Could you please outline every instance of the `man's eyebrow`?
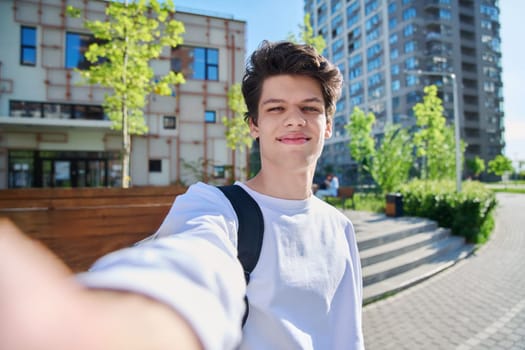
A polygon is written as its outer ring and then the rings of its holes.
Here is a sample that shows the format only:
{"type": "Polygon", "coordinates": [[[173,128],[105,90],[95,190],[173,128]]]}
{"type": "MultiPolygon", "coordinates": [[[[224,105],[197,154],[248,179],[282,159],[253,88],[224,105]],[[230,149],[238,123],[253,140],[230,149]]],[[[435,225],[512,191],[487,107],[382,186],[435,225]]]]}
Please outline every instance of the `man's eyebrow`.
{"type": "MultiPolygon", "coordinates": [[[[262,105],[273,103],[282,103],[287,102],[283,99],[274,98],[270,98],[261,102],[262,105]]],[[[312,98],[307,98],[301,101],[301,103],[307,103],[312,102],[323,103],[323,100],[317,97],[310,97],[312,98]]]]}
{"type": "Polygon", "coordinates": [[[323,100],[317,97],[311,97],[313,98],[308,98],[302,101],[303,102],[317,102],[322,104],[323,102],[323,100]]]}
{"type": "Polygon", "coordinates": [[[273,103],[281,103],[286,102],[282,99],[272,98],[270,98],[261,102],[262,105],[273,103]]]}

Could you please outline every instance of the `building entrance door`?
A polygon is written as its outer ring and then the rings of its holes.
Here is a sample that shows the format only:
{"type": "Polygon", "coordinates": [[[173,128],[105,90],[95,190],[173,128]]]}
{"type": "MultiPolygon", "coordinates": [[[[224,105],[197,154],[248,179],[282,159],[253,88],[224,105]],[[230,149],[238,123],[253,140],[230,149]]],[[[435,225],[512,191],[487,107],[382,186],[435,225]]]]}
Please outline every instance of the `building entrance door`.
{"type": "Polygon", "coordinates": [[[42,159],[42,187],[103,187],[107,186],[107,178],[106,174],[107,164],[107,160],[103,159],[42,159]]]}
{"type": "Polygon", "coordinates": [[[119,152],[58,151],[44,151],[10,150],[8,156],[9,171],[8,176],[8,188],[41,187],[115,187],[120,186],[121,173],[119,156],[119,152]]]}

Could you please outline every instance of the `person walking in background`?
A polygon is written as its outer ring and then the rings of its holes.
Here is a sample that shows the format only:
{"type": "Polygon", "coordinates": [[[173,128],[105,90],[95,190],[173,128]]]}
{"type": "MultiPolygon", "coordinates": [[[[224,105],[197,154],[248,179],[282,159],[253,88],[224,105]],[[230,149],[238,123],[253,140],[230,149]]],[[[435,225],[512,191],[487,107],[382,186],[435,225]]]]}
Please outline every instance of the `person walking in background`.
{"type": "Polygon", "coordinates": [[[328,196],[332,197],[336,197],[338,193],[339,185],[338,177],[331,173],[328,173],[324,181],[325,185],[325,189],[320,189],[315,192],[315,195],[319,198],[323,199],[328,196]]]}
{"type": "MultiPolygon", "coordinates": [[[[0,220],[0,349],[18,350],[157,349],[345,349],[364,350],[362,330],[362,276],[354,229],[349,219],[338,210],[313,195],[311,186],[316,166],[326,139],[332,135],[332,119],[341,90],[342,77],[338,69],[308,45],[264,42],[251,56],[244,76],[242,89],[248,110],[246,116],[252,136],[260,141],[261,169],[256,176],[238,185],[254,198],[262,211],[265,227],[260,257],[247,286],[237,254],[238,219],[230,202],[217,187],[202,183],[191,185],[185,194],[178,196],[161,226],[152,238],[132,247],[114,252],[98,260],[90,270],[73,278],[65,266],[47,251],[30,243],[8,222],[0,220]],[[250,312],[245,324],[241,327],[246,294],[250,312]]],[[[339,186],[332,176],[331,187],[339,186]]]]}

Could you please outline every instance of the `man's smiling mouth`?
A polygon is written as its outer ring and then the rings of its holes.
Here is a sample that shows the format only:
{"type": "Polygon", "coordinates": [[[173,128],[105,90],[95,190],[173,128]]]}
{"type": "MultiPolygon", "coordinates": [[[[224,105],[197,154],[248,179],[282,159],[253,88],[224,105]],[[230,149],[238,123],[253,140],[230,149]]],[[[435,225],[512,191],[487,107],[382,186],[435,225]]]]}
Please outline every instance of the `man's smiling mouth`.
{"type": "Polygon", "coordinates": [[[306,142],[310,140],[311,140],[311,138],[304,135],[286,135],[288,136],[279,137],[278,136],[277,141],[284,143],[293,144],[297,144],[306,142]]]}

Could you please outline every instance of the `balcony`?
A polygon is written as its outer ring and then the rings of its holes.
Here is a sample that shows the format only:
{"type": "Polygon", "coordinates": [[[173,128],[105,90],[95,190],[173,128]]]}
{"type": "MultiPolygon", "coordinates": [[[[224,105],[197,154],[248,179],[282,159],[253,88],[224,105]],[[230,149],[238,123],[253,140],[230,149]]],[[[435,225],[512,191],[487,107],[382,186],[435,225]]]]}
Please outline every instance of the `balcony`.
{"type": "Polygon", "coordinates": [[[107,119],[101,106],[90,105],[55,103],[11,100],[9,103],[9,116],[0,116],[0,125],[36,126],[57,127],[81,127],[109,129],[112,123],[107,119]]]}

